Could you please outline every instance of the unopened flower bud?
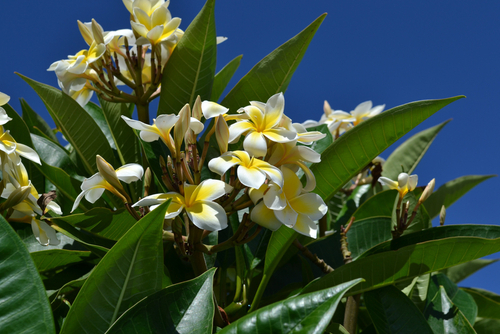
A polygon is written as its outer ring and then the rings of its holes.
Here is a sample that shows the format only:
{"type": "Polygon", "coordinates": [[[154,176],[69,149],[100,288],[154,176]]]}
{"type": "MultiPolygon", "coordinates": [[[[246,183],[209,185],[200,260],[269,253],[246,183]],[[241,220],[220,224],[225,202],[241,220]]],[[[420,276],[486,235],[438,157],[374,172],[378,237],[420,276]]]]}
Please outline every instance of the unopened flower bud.
{"type": "Polygon", "coordinates": [[[191,112],[189,104],[186,104],[180,111],[178,115],[179,117],[175,125],[174,130],[174,140],[176,152],[176,156],[178,157],[180,153],[180,149],[185,135],[189,128],[190,124],[191,116],[191,112]]]}
{"type": "Polygon", "coordinates": [[[435,179],[432,179],[428,184],[421,195],[418,201],[420,204],[422,203],[429,198],[429,196],[433,193],[435,185],[435,179]]]}
{"type": "Polygon", "coordinates": [[[78,26],[81,34],[85,41],[89,46],[93,43],[94,39],[91,30],[85,24],[78,20],[78,26]]]}
{"type": "Polygon", "coordinates": [[[443,226],[445,222],[446,214],[446,209],[444,205],[442,205],[439,217],[440,225],[441,226],[443,226]]]}
{"type": "Polygon", "coordinates": [[[202,102],[200,96],[198,95],[193,106],[192,111],[192,117],[193,117],[198,120],[201,120],[202,115],[202,106],[201,108],[202,102]]]}
{"type": "Polygon", "coordinates": [[[99,155],[97,155],[96,158],[96,164],[100,174],[111,186],[121,194],[125,194],[125,191],[113,167],[99,155]]]}
{"type": "Polygon", "coordinates": [[[220,153],[223,154],[228,151],[229,129],[227,124],[223,116],[219,115],[220,116],[217,116],[215,127],[216,127],[215,132],[216,139],[219,147],[220,153]]]}
{"type": "Polygon", "coordinates": [[[150,168],[148,167],[145,172],[144,177],[144,196],[148,196],[150,187],[152,182],[152,174],[150,168]]]}
{"type": "Polygon", "coordinates": [[[97,44],[104,44],[103,29],[93,18],[92,20],[92,31],[94,39],[95,40],[97,44]]]}
{"type": "Polygon", "coordinates": [[[30,195],[31,191],[31,186],[25,186],[17,188],[8,196],[8,197],[6,201],[2,204],[2,210],[4,210],[15,206],[21,203],[30,195]]]}

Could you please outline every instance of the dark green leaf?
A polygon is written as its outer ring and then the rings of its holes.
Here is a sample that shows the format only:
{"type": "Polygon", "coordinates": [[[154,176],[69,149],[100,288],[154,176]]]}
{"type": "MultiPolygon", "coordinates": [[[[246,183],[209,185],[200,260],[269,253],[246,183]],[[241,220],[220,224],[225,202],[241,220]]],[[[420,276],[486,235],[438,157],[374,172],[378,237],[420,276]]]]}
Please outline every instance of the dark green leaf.
{"type": "Polygon", "coordinates": [[[321,125],[313,127],[307,128],[308,133],[309,132],[313,131],[317,131],[322,133],[326,135],[324,138],[319,140],[315,142],[310,146],[311,148],[312,149],[318,153],[322,153],[333,143],[334,139],[326,124],[321,124],[321,125]]]}
{"type": "Polygon", "coordinates": [[[450,103],[464,97],[460,96],[446,99],[421,101],[414,102],[390,109],[370,119],[365,121],[348,131],[339,138],[323,153],[321,162],[312,166],[312,170],[316,177],[317,186],[314,191],[327,200],[333,196],[346,183],[366,167],[372,160],[392,144],[427,118],[450,103]]]}
{"type": "Polygon", "coordinates": [[[209,100],[211,97],[212,87],[216,66],[216,35],[214,13],[215,0],[207,0],[206,4],[188,27],[165,66],[162,78],[160,100],[157,114],[177,114],[186,103],[193,105],[196,98],[199,94],[202,100],[209,100]]]}
{"type": "Polygon", "coordinates": [[[106,333],[109,334],[117,333],[130,334],[135,333],[139,334],[146,333],[178,333],[195,334],[212,333],[212,325],[214,312],[213,293],[213,277],[216,269],[211,269],[198,277],[189,281],[170,286],[151,295],[143,299],[124,313],[113,325],[106,333]]]}
{"type": "Polygon", "coordinates": [[[239,55],[227,64],[215,75],[213,83],[212,92],[210,100],[213,101],[218,101],[223,92],[227,86],[229,82],[238,68],[240,64],[241,58],[244,56],[239,55]]]}
{"type": "Polygon", "coordinates": [[[165,213],[170,201],[167,201],[141,219],[122,237],[93,270],[74,302],[63,325],[61,333],[104,333],[120,315],[143,298],[162,289],[163,263],[163,252],[162,231],[165,213]]]}
{"type": "Polygon", "coordinates": [[[232,89],[222,101],[222,105],[229,108],[231,113],[235,113],[236,110],[249,104],[249,101],[267,101],[271,96],[280,92],[285,92],[295,71],[303,57],[309,45],[309,44],[326,15],[324,13],[298,34],[289,40],[265,57],[250,70],[232,89]]]}
{"type": "Polygon", "coordinates": [[[425,203],[426,208],[431,218],[432,219],[438,216],[443,205],[447,208],[477,185],[486,180],[497,175],[470,175],[468,176],[463,176],[448,182],[443,185],[428,198],[425,203]]]}
{"type": "Polygon", "coordinates": [[[109,126],[104,115],[103,110],[99,106],[92,102],[88,102],[84,107],[85,112],[86,111],[95,122],[105,136],[109,144],[112,149],[116,150],[116,146],[109,126]]]}
{"type": "MultiPolygon", "coordinates": [[[[371,290],[431,272],[437,271],[500,251],[500,227],[496,226],[466,225],[464,227],[446,230],[442,227],[429,229],[404,236],[393,241],[395,251],[388,251],[364,257],[338,268],[333,272],[309,284],[301,293],[306,293],[337,285],[358,277],[366,278],[366,282],[359,285],[349,293],[353,294],[371,290]],[[470,236],[472,234],[480,236],[470,236]]],[[[390,246],[383,249],[390,250],[391,242],[387,242],[390,246]]]]}
{"type": "Polygon", "coordinates": [[[500,332],[500,320],[494,319],[480,319],[475,323],[474,328],[477,334],[496,334],[500,332]]]}
{"type": "Polygon", "coordinates": [[[361,279],[356,279],[340,285],[320,291],[284,300],[267,306],[247,315],[221,330],[220,334],[234,333],[322,333],[328,325],[343,295],[352,287],[361,282],[361,279]]]}
{"type": "Polygon", "coordinates": [[[0,304],[0,327],[4,333],[55,333],[55,328],[50,307],[43,284],[36,268],[26,248],[9,224],[1,215],[0,217],[0,254],[2,254],[2,258],[0,262],[0,294],[2,301],[0,304]]]}
{"type": "Polygon", "coordinates": [[[356,219],[347,234],[349,249],[352,253],[351,257],[355,260],[362,254],[369,249],[383,242],[391,239],[391,218],[387,217],[374,217],[372,218],[367,218],[360,220],[356,219]]]}
{"type": "Polygon", "coordinates": [[[477,259],[452,267],[451,267],[442,271],[452,282],[456,283],[460,282],[474,273],[479,270],[489,265],[498,261],[498,259],[491,260],[487,259],[477,259]]]}
{"type": "Polygon", "coordinates": [[[402,166],[405,173],[412,174],[420,161],[425,154],[437,135],[441,130],[450,120],[446,121],[433,127],[420,132],[414,135],[394,150],[388,158],[383,167],[383,171],[382,175],[393,180],[397,180],[398,176],[402,171],[402,166]]]}
{"type": "Polygon", "coordinates": [[[98,235],[105,238],[113,240],[119,240],[137,221],[131,216],[129,212],[124,209],[114,211],[104,208],[94,208],[82,214],[77,214],[61,217],[53,218],[53,220],[57,225],[59,221],[63,221],[75,227],[80,228],[98,235]]]}
{"type": "Polygon", "coordinates": [[[24,99],[20,99],[23,115],[22,113],[22,117],[26,123],[31,133],[37,133],[34,131],[37,131],[55,143],[59,143],[56,136],[54,132],[42,117],[35,112],[24,99]]]}
{"type": "Polygon", "coordinates": [[[373,323],[379,334],[386,333],[424,333],[433,334],[433,332],[423,315],[408,297],[403,293],[393,286],[388,286],[364,293],[364,300],[373,323]]]}
{"type": "Polygon", "coordinates": [[[441,333],[445,334],[450,333],[475,333],[475,332],[472,326],[467,320],[460,310],[454,305],[447,295],[445,289],[441,286],[438,292],[425,309],[425,315],[428,320],[428,322],[435,333],[441,333]]]}
{"type": "Polygon", "coordinates": [[[460,288],[464,291],[471,295],[475,302],[478,308],[478,312],[477,316],[483,318],[491,318],[495,319],[500,320],[500,296],[492,292],[486,290],[475,288],[460,288]]]}
{"type": "Polygon", "coordinates": [[[87,251],[79,251],[59,249],[53,249],[51,250],[47,250],[34,252],[30,253],[33,260],[37,268],[40,273],[47,271],[58,269],[66,266],[72,264],[87,260],[91,256],[91,252],[87,251]]]}
{"type": "Polygon", "coordinates": [[[97,124],[89,114],[74,100],[68,95],[52,87],[38,82],[19,74],[17,74],[32,87],[42,100],[54,121],[65,137],[71,144],[81,159],[87,172],[91,175],[97,171],[96,162],[96,155],[100,155],[112,165],[116,165],[114,159],[113,152],[105,136],[97,124]]]}
{"type": "Polygon", "coordinates": [[[441,273],[439,273],[431,276],[428,293],[429,299],[433,299],[435,295],[439,292],[440,287],[444,288],[448,297],[449,297],[453,304],[459,309],[473,326],[478,312],[478,308],[471,295],[464,291],[459,289],[447,276],[441,273]]]}

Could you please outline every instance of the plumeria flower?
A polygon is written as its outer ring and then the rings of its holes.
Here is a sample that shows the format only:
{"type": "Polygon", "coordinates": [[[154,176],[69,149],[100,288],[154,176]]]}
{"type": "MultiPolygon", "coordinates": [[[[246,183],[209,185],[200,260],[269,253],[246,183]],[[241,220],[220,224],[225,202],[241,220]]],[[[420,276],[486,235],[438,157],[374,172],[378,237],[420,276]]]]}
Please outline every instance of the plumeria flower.
{"type": "Polygon", "coordinates": [[[314,175],[307,165],[306,163],[317,163],[321,162],[321,155],[307,146],[296,146],[294,142],[291,143],[279,144],[274,145],[271,151],[268,161],[271,165],[278,167],[285,165],[294,171],[298,168],[302,169],[306,177],[306,186],[304,187],[304,191],[312,191],[316,186],[316,180],[314,175]]]}
{"type": "Polygon", "coordinates": [[[281,188],[284,182],[281,171],[277,168],[262,160],[252,157],[245,151],[234,151],[223,154],[219,157],[211,160],[208,165],[209,169],[217,174],[222,175],[229,169],[234,166],[238,165],[237,172],[238,178],[243,185],[252,188],[259,188],[264,184],[266,177],[270,180],[275,183],[281,188]]]}
{"type": "Polygon", "coordinates": [[[352,125],[356,125],[363,121],[367,119],[375,116],[381,113],[385,107],[385,105],[379,105],[372,108],[372,101],[365,101],[357,106],[354,110],[349,113],[355,118],[355,120],[352,125]]]}
{"type": "MultiPolygon", "coordinates": [[[[285,166],[281,168],[285,181],[282,193],[274,192],[275,195],[280,197],[279,201],[285,203],[284,208],[280,210],[274,210],[267,207],[265,200],[258,203],[251,212],[251,219],[258,224],[273,231],[277,230],[282,224],[293,229],[299,233],[313,238],[317,238],[317,226],[314,221],[321,219],[326,213],[328,209],[322,198],[318,195],[314,193],[303,193],[303,189],[300,180],[296,174],[285,166]]],[[[266,194],[273,190],[273,186],[276,190],[276,185],[272,184],[264,191],[266,194]]],[[[252,194],[251,198],[255,201],[259,197],[252,194]]]]}
{"type": "MultiPolygon", "coordinates": [[[[102,174],[99,172],[88,178],[86,178],[81,185],[82,192],[78,195],[75,201],[71,213],[75,210],[84,196],[89,203],[95,203],[102,195],[105,189],[109,191],[121,198],[124,198],[117,189],[110,184],[102,174]]],[[[144,171],[141,165],[133,163],[127,164],[115,170],[116,177],[121,181],[128,183],[136,181],[142,178],[144,171]]]]}
{"type": "Polygon", "coordinates": [[[9,121],[13,119],[9,117],[5,111],[1,106],[2,106],[8,103],[11,97],[1,92],[0,93],[0,126],[5,124],[9,121]]]}
{"type": "Polygon", "coordinates": [[[223,116],[226,122],[232,120],[240,120],[249,119],[248,115],[244,113],[236,114],[228,114],[229,109],[215,102],[209,101],[202,101],[201,107],[203,115],[207,120],[219,116],[223,116]]]}
{"type": "MultiPolygon", "coordinates": [[[[23,144],[17,143],[14,138],[10,135],[10,131],[6,131],[0,135],[0,151],[4,152],[8,157],[8,159],[12,160],[18,166],[21,162],[20,156],[21,156],[36,163],[41,164],[40,159],[38,155],[34,150],[27,146],[23,144]]],[[[6,163],[5,162],[5,155],[2,156],[2,164],[6,163]]]]}
{"type": "Polygon", "coordinates": [[[104,53],[106,49],[105,44],[98,44],[94,41],[90,46],[88,50],[83,50],[79,51],[76,55],[68,57],[68,60],[66,70],[71,73],[77,74],[81,74],[85,72],[90,64],[98,60],[104,53]]]}
{"type": "Polygon", "coordinates": [[[181,22],[181,18],[172,18],[170,11],[168,9],[169,1],[166,2],[162,0],[136,0],[132,1],[128,0],[124,0],[124,3],[127,8],[133,15],[133,20],[131,24],[134,31],[141,36],[137,41],[137,44],[157,44],[163,42],[167,42],[178,41],[177,36],[175,33],[181,22]]]}
{"type": "Polygon", "coordinates": [[[381,184],[387,186],[391,189],[396,189],[399,193],[399,197],[402,199],[408,192],[412,191],[416,188],[418,181],[418,175],[411,175],[411,176],[406,173],[400,173],[398,177],[398,182],[394,181],[386,177],[381,177],[378,179],[381,184]]]}
{"type": "Polygon", "coordinates": [[[171,192],[163,194],[157,194],[148,196],[138,201],[132,206],[151,206],[152,211],[153,210],[168,199],[172,199],[164,219],[171,219],[176,217],[184,210],[194,225],[201,229],[212,231],[222,230],[227,227],[227,218],[226,213],[223,207],[213,201],[232,191],[232,187],[222,181],[210,179],[208,179],[197,185],[184,184],[184,196],[175,192],[171,192]]]}
{"type": "Polygon", "coordinates": [[[45,222],[32,217],[31,225],[33,233],[36,239],[40,244],[44,246],[51,245],[57,245],[61,242],[57,238],[55,230],[45,222]]]}
{"type": "Polygon", "coordinates": [[[251,154],[257,157],[261,157],[266,155],[268,146],[267,140],[279,143],[283,143],[290,142],[297,139],[297,134],[293,131],[283,128],[277,127],[283,115],[284,105],[284,98],[281,92],[270,97],[266,104],[259,102],[251,102],[251,105],[242,109],[248,115],[249,119],[234,123],[229,128],[230,133],[229,142],[232,143],[236,142],[243,133],[246,137],[243,143],[244,149],[251,154]]]}
{"type": "MultiPolygon", "coordinates": [[[[132,128],[140,131],[140,135],[141,139],[147,142],[151,142],[160,139],[167,145],[172,155],[175,155],[176,149],[174,140],[170,133],[174,126],[184,126],[185,120],[180,118],[179,115],[169,114],[163,114],[152,120],[154,121],[153,125],[149,125],[137,120],[131,119],[125,116],[121,116],[124,121],[132,128]]],[[[203,123],[192,117],[189,117],[188,128],[194,131],[195,135],[199,133],[204,129],[203,123]]],[[[183,135],[185,135],[185,131],[183,135]]]]}
{"type": "Polygon", "coordinates": [[[314,142],[322,139],[327,135],[317,131],[307,131],[303,125],[299,123],[292,123],[291,119],[284,114],[280,123],[280,127],[282,127],[292,131],[296,132],[298,137],[297,141],[301,143],[306,145],[310,145],[314,142]]]}

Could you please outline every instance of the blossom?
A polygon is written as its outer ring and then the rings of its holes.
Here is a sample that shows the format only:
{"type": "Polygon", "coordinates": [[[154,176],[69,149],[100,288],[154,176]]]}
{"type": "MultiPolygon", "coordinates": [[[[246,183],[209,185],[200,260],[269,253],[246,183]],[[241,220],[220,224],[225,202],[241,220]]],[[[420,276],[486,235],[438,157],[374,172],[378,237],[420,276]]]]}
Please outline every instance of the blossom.
{"type": "MultiPolygon", "coordinates": [[[[268,186],[264,185],[258,192],[264,196],[264,201],[259,202],[254,208],[251,213],[251,219],[258,224],[274,231],[278,229],[282,224],[293,229],[299,233],[313,238],[317,238],[317,226],[314,221],[322,218],[326,213],[328,209],[322,198],[318,195],[313,193],[304,193],[300,180],[296,174],[286,167],[282,167],[281,170],[283,174],[285,181],[282,192],[276,191],[277,186],[273,184],[268,186]],[[271,197],[267,194],[277,197],[273,204],[282,203],[283,208],[280,210],[267,208],[266,197],[271,197]],[[267,187],[269,189],[262,189],[267,187]]],[[[252,200],[256,201],[260,196],[251,195],[252,200]]]]}
{"type": "Polygon", "coordinates": [[[6,164],[5,163],[4,159],[8,158],[14,162],[14,164],[18,165],[21,163],[20,156],[21,156],[36,163],[41,164],[40,159],[38,155],[34,150],[27,146],[23,144],[17,143],[14,138],[10,135],[10,131],[4,131],[0,136],[0,151],[4,152],[8,157],[2,156],[2,164],[6,164]]]}
{"type": "Polygon", "coordinates": [[[246,151],[234,151],[223,154],[219,157],[211,160],[208,165],[209,169],[217,174],[222,175],[233,166],[238,165],[237,172],[238,178],[243,185],[252,188],[260,188],[264,183],[267,177],[281,188],[284,182],[282,174],[279,169],[264,161],[250,156],[246,151]]]}
{"type": "MultiPolygon", "coordinates": [[[[73,212],[78,206],[82,198],[85,196],[86,200],[93,204],[99,199],[105,190],[107,190],[122,198],[124,197],[103,177],[103,175],[99,172],[84,180],[81,186],[82,191],[76,198],[71,212],[73,212]]],[[[141,179],[144,173],[143,168],[139,164],[131,163],[132,164],[127,164],[115,170],[116,177],[123,182],[130,183],[141,179]]]]}
{"type": "Polygon", "coordinates": [[[416,188],[418,181],[418,175],[411,175],[411,176],[406,173],[400,173],[398,177],[398,182],[394,181],[386,177],[381,177],[378,179],[381,184],[387,186],[391,189],[396,189],[399,193],[399,197],[402,198],[410,191],[412,191],[416,188]]]}
{"type": "Polygon", "coordinates": [[[34,235],[36,239],[40,244],[44,246],[51,245],[57,245],[61,242],[57,238],[56,231],[45,222],[32,217],[31,224],[32,230],[34,235]]]}
{"type": "Polygon", "coordinates": [[[171,219],[176,217],[184,210],[194,225],[201,229],[212,231],[220,230],[227,227],[227,218],[226,213],[223,207],[213,201],[232,191],[232,187],[222,181],[210,179],[208,179],[197,185],[184,184],[184,196],[178,193],[174,192],[150,195],[138,201],[132,206],[151,206],[152,210],[162,203],[169,199],[172,200],[166,212],[165,219],[171,219]]]}
{"type": "Polygon", "coordinates": [[[162,0],[136,0],[132,1],[128,0],[124,0],[124,4],[133,16],[133,20],[131,24],[134,31],[141,36],[137,41],[137,44],[157,44],[163,42],[172,42],[176,43],[178,39],[175,33],[180,24],[181,20],[180,18],[172,18],[170,11],[168,9],[169,1],[166,2],[162,0]]]}
{"type": "Polygon", "coordinates": [[[199,133],[204,129],[203,123],[192,117],[188,117],[188,121],[184,118],[180,118],[180,115],[168,114],[163,114],[154,119],[153,120],[153,125],[149,125],[139,121],[131,119],[125,116],[121,116],[124,121],[132,128],[140,131],[140,135],[141,139],[147,142],[151,142],[160,139],[167,145],[172,155],[175,155],[176,147],[174,140],[170,133],[172,129],[176,125],[184,127],[186,130],[182,136],[184,136],[188,128],[194,131],[195,135],[199,133]],[[185,127],[186,123],[188,127],[185,127]]]}
{"type": "Polygon", "coordinates": [[[243,143],[244,149],[251,154],[258,157],[266,155],[268,146],[266,139],[274,142],[283,143],[292,141],[297,139],[297,133],[284,128],[278,127],[283,115],[284,105],[284,98],[282,93],[271,96],[265,104],[261,102],[251,102],[251,105],[242,109],[248,115],[249,119],[240,121],[233,124],[229,127],[230,134],[229,143],[233,143],[237,141],[241,135],[245,134],[246,137],[243,143]]]}
{"type": "Polygon", "coordinates": [[[365,120],[380,114],[385,107],[385,105],[379,105],[372,108],[372,101],[364,101],[366,102],[361,103],[352,111],[350,113],[355,119],[355,120],[352,125],[356,125],[365,120]]]}
{"type": "Polygon", "coordinates": [[[9,117],[5,111],[1,106],[2,106],[8,103],[11,97],[1,92],[0,93],[0,126],[5,124],[9,121],[13,119],[9,117]]]}

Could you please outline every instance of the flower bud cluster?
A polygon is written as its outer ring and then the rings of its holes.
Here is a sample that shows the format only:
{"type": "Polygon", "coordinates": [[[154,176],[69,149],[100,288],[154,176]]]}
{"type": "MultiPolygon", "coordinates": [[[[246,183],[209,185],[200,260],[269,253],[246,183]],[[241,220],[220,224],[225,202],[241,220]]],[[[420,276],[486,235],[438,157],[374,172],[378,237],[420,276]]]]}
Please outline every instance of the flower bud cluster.
{"type": "Polygon", "coordinates": [[[1,197],[6,199],[0,206],[1,211],[7,211],[5,216],[8,221],[12,221],[31,224],[34,236],[41,245],[58,245],[59,241],[56,236],[56,232],[48,225],[44,216],[48,210],[58,214],[62,214],[61,209],[58,204],[52,201],[41,198],[43,195],[39,194],[29,179],[26,168],[22,162],[21,156],[36,163],[41,164],[40,158],[34,150],[27,146],[16,142],[9,131],[4,130],[3,125],[12,120],[1,106],[9,103],[10,97],[0,92],[0,162],[2,175],[2,179],[0,189],[1,197]],[[43,206],[38,203],[39,199],[43,199],[43,206]]]}
{"type": "Polygon", "coordinates": [[[316,221],[326,214],[328,208],[319,196],[310,192],[315,188],[316,180],[307,164],[320,162],[320,155],[306,145],[323,138],[324,134],[316,131],[308,132],[299,124],[294,124],[284,113],[284,96],[280,93],[270,97],[266,103],[252,101],[249,105],[238,110],[237,114],[229,114],[228,109],[214,102],[203,101],[198,97],[192,107],[186,104],[177,115],[167,114],[158,116],[151,125],[122,116],[123,120],[131,127],[139,131],[140,138],[148,143],[159,140],[167,147],[170,153],[166,158],[160,158],[163,173],[162,180],[169,192],[149,195],[132,205],[153,209],[166,200],[172,199],[165,218],[171,220],[180,219],[180,224],[191,223],[200,229],[211,231],[223,229],[227,226],[227,216],[242,209],[251,209],[250,220],[273,231],[284,225],[310,237],[317,237],[316,221]],[[202,178],[202,170],[207,167],[212,173],[220,175],[220,179],[202,178]],[[220,155],[205,162],[210,147],[217,147],[220,155]],[[235,144],[243,137],[243,150],[231,150],[230,144],[235,144]],[[197,144],[197,136],[205,129],[203,147],[197,144]],[[296,173],[301,170],[305,176],[306,182],[304,187],[296,173]]]}
{"type": "MultiPolygon", "coordinates": [[[[131,29],[122,29],[114,31],[105,31],[94,19],[87,23],[77,22],[80,32],[88,47],[65,59],[54,62],[47,70],[55,72],[60,88],[83,106],[87,103],[95,92],[104,100],[115,102],[129,102],[139,104],[146,104],[159,95],[163,69],[171,54],[184,33],[179,27],[182,19],[172,16],[168,8],[170,1],[158,0],[122,0],[130,15],[131,29]],[[133,90],[133,94],[127,93],[117,87],[125,85],[133,90]]],[[[217,42],[222,42],[225,38],[218,38],[217,42]]]]}

